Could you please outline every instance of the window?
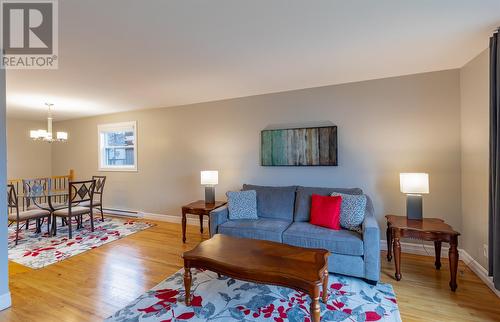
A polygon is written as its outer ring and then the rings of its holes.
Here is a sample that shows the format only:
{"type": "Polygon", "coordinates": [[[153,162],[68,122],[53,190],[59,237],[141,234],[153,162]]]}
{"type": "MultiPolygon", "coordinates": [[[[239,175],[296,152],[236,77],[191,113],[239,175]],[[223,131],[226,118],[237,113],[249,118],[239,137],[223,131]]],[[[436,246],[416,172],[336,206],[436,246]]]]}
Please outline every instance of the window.
{"type": "Polygon", "coordinates": [[[129,122],[110,124],[106,124],[98,125],[99,163],[99,171],[137,171],[137,136],[136,132],[137,128],[137,124],[134,120],[133,122],[129,122]]]}

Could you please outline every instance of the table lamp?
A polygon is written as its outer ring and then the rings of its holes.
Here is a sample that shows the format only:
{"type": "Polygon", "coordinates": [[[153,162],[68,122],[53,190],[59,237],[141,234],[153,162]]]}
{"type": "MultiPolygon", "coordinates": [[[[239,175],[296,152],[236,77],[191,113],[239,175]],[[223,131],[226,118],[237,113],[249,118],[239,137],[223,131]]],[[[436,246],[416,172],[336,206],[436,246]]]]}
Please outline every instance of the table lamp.
{"type": "Polygon", "coordinates": [[[218,171],[201,171],[201,185],[205,185],[205,203],[210,204],[216,203],[215,202],[215,185],[218,184],[218,171]]]}
{"type": "Polygon", "coordinates": [[[427,173],[400,173],[400,188],[401,192],[407,194],[407,200],[406,204],[407,210],[407,218],[415,220],[422,220],[422,194],[429,194],[429,177],[427,173]]]}

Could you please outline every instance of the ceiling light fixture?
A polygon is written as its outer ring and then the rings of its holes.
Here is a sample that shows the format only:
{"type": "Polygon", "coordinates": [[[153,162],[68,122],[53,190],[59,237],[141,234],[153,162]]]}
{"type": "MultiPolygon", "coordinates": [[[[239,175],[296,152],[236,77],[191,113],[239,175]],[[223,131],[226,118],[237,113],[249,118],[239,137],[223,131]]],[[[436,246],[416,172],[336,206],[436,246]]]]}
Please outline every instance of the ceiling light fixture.
{"type": "Polygon", "coordinates": [[[53,119],[52,114],[52,110],[53,104],[45,103],[48,109],[47,126],[47,130],[42,129],[34,130],[30,130],[30,138],[37,141],[42,141],[50,143],[55,142],[66,142],[68,138],[68,132],[56,132],[56,138],[53,137],[52,128],[52,123],[53,119]]]}

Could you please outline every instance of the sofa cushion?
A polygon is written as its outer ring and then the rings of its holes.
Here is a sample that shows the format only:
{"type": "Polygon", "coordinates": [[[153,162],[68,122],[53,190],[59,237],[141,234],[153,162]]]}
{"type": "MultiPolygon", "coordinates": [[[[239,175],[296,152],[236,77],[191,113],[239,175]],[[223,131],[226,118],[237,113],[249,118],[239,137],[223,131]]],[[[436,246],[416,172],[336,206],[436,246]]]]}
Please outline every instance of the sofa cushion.
{"type": "MultiPolygon", "coordinates": [[[[86,207],[76,206],[75,206],[71,208],[71,215],[75,216],[76,215],[81,215],[90,213],[90,209],[86,207]]],[[[55,210],[54,215],[64,217],[70,217],[69,208],[65,208],[63,209],[55,210]]]]}
{"type": "Polygon", "coordinates": [[[333,253],[348,255],[359,256],[363,255],[364,251],[362,236],[355,232],[347,230],[333,230],[317,226],[304,222],[293,222],[290,226],[283,234],[283,242],[290,245],[313,248],[321,248],[326,249],[333,253]]]}
{"type": "Polygon", "coordinates": [[[295,203],[294,222],[309,222],[310,220],[311,199],[312,193],[324,196],[328,196],[335,192],[343,193],[348,194],[358,195],[363,193],[362,189],[358,188],[334,188],[312,187],[308,187],[298,186],[296,194],[295,203]]]}
{"type": "MultiPolygon", "coordinates": [[[[101,201],[98,199],[94,199],[93,202],[93,207],[101,206],[101,201]]],[[[90,201],[86,201],[79,203],[79,206],[86,207],[90,207],[90,201]]]]}
{"type": "Polygon", "coordinates": [[[336,197],[322,196],[314,194],[312,195],[311,218],[310,223],[314,225],[336,230],[340,230],[340,213],[342,202],[342,197],[338,196],[336,197]]]}
{"type": "Polygon", "coordinates": [[[362,232],[361,225],[364,219],[367,200],[366,195],[351,195],[334,192],[330,195],[335,196],[340,196],[342,199],[341,204],[341,208],[340,223],[343,228],[355,231],[362,232]]]}
{"type": "Polygon", "coordinates": [[[284,220],[291,222],[293,218],[296,186],[273,187],[269,186],[262,186],[243,184],[243,190],[255,190],[257,193],[257,209],[259,218],[266,218],[284,220]]]}
{"type": "MultiPolygon", "coordinates": [[[[49,216],[50,212],[46,210],[38,209],[32,209],[34,210],[23,211],[19,212],[19,221],[22,221],[30,219],[34,219],[49,216]]],[[[18,213],[15,212],[8,214],[8,220],[11,221],[17,221],[17,214],[18,213]]]]}
{"type": "Polygon", "coordinates": [[[246,191],[230,191],[226,193],[228,200],[228,206],[229,218],[230,220],[249,219],[258,219],[257,213],[257,209],[256,190],[248,190],[246,191]]]}
{"type": "Polygon", "coordinates": [[[224,234],[237,237],[266,240],[278,242],[282,242],[282,235],[291,222],[280,220],[260,218],[259,219],[253,220],[244,219],[232,221],[227,221],[218,227],[218,233],[224,234]]]}

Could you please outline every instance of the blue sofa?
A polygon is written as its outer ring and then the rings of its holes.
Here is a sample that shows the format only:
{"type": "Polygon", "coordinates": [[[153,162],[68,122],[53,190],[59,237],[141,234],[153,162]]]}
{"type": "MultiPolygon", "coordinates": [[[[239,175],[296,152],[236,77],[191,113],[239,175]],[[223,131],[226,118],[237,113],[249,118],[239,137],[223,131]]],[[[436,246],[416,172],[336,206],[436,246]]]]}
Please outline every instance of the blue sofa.
{"type": "Polygon", "coordinates": [[[374,215],[373,203],[367,195],[367,206],[361,234],[345,229],[333,230],[309,224],[312,194],[329,195],[333,192],[352,194],[363,194],[362,189],[328,188],[293,186],[278,187],[247,185],[243,185],[243,190],[255,190],[257,194],[257,203],[258,219],[250,220],[229,220],[227,207],[218,208],[210,213],[211,236],[217,233],[238,237],[268,240],[297,246],[328,249],[331,253],[329,258],[328,267],[330,272],[363,278],[369,282],[375,283],[379,280],[380,272],[380,229],[374,215]]]}

